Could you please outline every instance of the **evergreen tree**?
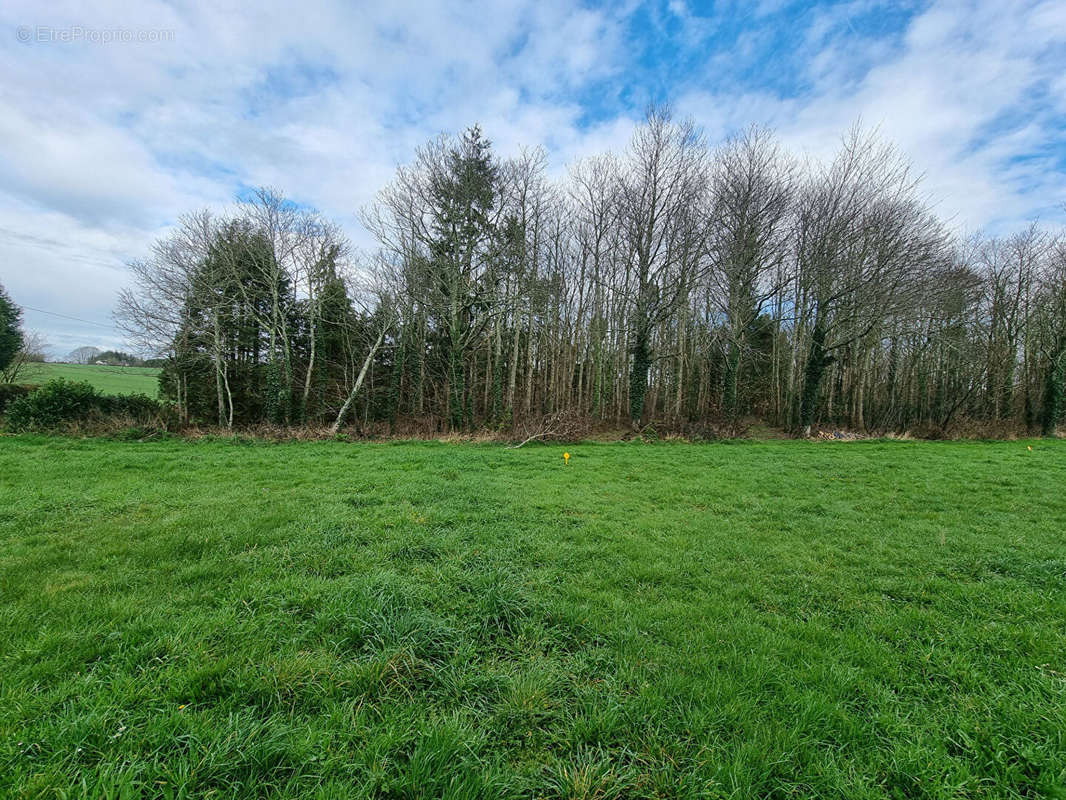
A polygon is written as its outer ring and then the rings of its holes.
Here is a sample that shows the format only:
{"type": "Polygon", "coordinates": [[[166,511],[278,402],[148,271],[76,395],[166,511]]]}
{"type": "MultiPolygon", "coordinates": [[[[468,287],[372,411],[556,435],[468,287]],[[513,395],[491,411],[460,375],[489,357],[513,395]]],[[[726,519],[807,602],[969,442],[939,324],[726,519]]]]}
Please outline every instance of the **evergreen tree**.
{"type": "Polygon", "coordinates": [[[14,360],[22,345],[23,338],[20,326],[21,322],[21,310],[10,298],[1,284],[0,287],[0,370],[4,369],[14,360]]]}
{"type": "Polygon", "coordinates": [[[430,293],[447,388],[447,417],[452,428],[463,427],[469,400],[466,383],[468,350],[485,326],[488,304],[492,298],[491,273],[486,270],[486,248],[495,236],[492,213],[497,201],[498,168],[492,155],[490,142],[483,138],[479,127],[475,126],[466,131],[458,143],[448,148],[443,163],[430,178],[432,205],[432,239],[429,250],[430,293]]]}

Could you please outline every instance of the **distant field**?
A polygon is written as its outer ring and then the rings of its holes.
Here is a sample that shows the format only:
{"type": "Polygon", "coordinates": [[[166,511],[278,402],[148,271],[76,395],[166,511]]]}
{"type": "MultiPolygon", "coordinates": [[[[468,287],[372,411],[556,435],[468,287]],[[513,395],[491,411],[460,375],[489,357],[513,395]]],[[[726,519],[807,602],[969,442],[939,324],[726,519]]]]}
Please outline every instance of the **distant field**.
{"type": "Polygon", "coordinates": [[[1062,797],[1066,775],[1066,442],[936,443],[575,444],[564,468],[561,447],[251,442],[236,440],[124,442],[9,436],[0,441],[0,795],[16,797],[503,798],[903,798],[1062,797]]]}
{"type": "Polygon", "coordinates": [[[159,369],[146,367],[119,367],[49,363],[28,365],[18,380],[28,383],[40,383],[55,378],[62,378],[89,382],[103,393],[116,395],[141,393],[155,398],[158,394],[158,381],[159,369]]]}

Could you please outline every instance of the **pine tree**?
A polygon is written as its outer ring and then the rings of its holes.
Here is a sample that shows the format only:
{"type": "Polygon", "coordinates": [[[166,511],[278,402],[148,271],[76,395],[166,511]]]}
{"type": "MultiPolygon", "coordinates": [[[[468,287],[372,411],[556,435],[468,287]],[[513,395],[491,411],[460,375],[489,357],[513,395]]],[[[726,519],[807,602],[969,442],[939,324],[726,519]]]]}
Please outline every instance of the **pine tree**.
{"type": "Polygon", "coordinates": [[[22,346],[23,338],[20,326],[21,322],[21,310],[10,298],[1,284],[0,287],[0,370],[4,369],[12,362],[22,346]]]}

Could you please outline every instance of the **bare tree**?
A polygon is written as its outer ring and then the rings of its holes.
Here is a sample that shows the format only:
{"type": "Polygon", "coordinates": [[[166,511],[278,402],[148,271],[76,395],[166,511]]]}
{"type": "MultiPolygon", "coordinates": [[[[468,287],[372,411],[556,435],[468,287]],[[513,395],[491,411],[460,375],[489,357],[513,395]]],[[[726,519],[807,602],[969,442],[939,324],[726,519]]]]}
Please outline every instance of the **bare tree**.
{"type": "Polygon", "coordinates": [[[654,108],[649,111],[645,123],[635,132],[618,177],[618,219],[625,249],[624,270],[613,288],[626,303],[630,338],[629,409],[632,424],[638,428],[643,416],[650,368],[655,357],[653,334],[656,327],[674,312],[707,268],[705,244],[707,235],[706,208],[708,177],[708,156],[702,135],[691,122],[674,122],[666,109],[654,108]]]}
{"type": "Polygon", "coordinates": [[[917,181],[911,175],[909,166],[893,148],[855,127],[845,138],[840,152],[831,164],[814,172],[800,194],[797,223],[798,323],[797,342],[804,342],[802,392],[799,405],[799,421],[803,434],[808,436],[816,413],[823,376],[836,359],[836,350],[871,335],[881,324],[919,297],[924,270],[946,258],[947,237],[941,225],[915,196],[917,181]]]}
{"type": "Polygon", "coordinates": [[[570,177],[570,196],[581,269],[579,280],[590,282],[589,312],[587,316],[587,359],[590,363],[591,383],[589,390],[592,412],[597,416],[603,414],[609,379],[608,367],[610,359],[609,327],[612,323],[609,305],[611,288],[614,284],[616,261],[619,255],[617,217],[619,206],[616,194],[618,165],[611,156],[601,156],[581,162],[572,169],[570,177]]]}
{"type": "Polygon", "coordinates": [[[89,364],[103,351],[93,346],[84,346],[75,349],[68,354],[67,359],[68,363],[84,365],[89,364]]]}
{"type": "Polygon", "coordinates": [[[294,279],[305,300],[304,320],[309,347],[303,387],[299,405],[300,418],[304,418],[307,412],[312,383],[317,365],[319,333],[324,325],[337,325],[341,320],[329,319],[326,303],[331,286],[338,284],[346,275],[350,246],[347,238],[337,225],[312,212],[302,212],[298,221],[293,251],[294,279]]]}
{"type": "Polygon", "coordinates": [[[188,416],[187,390],[189,370],[194,366],[190,341],[194,336],[207,341],[215,380],[218,424],[231,427],[233,418],[233,402],[228,383],[228,366],[225,359],[220,320],[218,274],[204,269],[220,232],[221,222],[208,209],[181,217],[173,232],[155,243],[149,258],[128,264],[134,284],[121,292],[114,314],[115,321],[143,354],[155,357],[169,356],[175,364],[174,386],[179,414],[185,420],[188,416]],[[190,314],[193,308],[203,308],[212,324],[199,326],[190,314]]]}
{"type": "Polygon", "coordinates": [[[1048,249],[1048,257],[1039,272],[1036,290],[1036,328],[1037,348],[1043,373],[1043,387],[1041,422],[1042,433],[1046,436],[1053,436],[1066,410],[1066,243],[1060,237],[1048,249]]]}
{"type": "Polygon", "coordinates": [[[709,273],[713,297],[725,319],[724,327],[726,343],[723,396],[724,411],[734,422],[742,406],[738,396],[743,361],[747,357],[751,328],[791,277],[788,245],[791,221],[794,169],[768,131],[754,126],[726,143],[716,154],[713,181],[713,215],[708,245],[713,266],[709,273]]]}
{"type": "MultiPolygon", "coordinates": [[[[402,270],[384,254],[379,254],[374,266],[352,283],[352,295],[373,320],[370,334],[373,338],[366,342],[353,342],[354,347],[362,346],[366,348],[362,363],[349,388],[346,397],[329,430],[334,436],[338,433],[363,386],[370,367],[394,330],[399,320],[399,308],[396,297],[399,282],[402,278],[402,270]]],[[[351,362],[358,363],[354,357],[351,362]]]]}
{"type": "Polygon", "coordinates": [[[46,339],[42,333],[35,331],[23,331],[22,336],[22,344],[10,362],[0,373],[0,383],[17,383],[29,364],[46,361],[46,353],[49,347],[46,339]]]}

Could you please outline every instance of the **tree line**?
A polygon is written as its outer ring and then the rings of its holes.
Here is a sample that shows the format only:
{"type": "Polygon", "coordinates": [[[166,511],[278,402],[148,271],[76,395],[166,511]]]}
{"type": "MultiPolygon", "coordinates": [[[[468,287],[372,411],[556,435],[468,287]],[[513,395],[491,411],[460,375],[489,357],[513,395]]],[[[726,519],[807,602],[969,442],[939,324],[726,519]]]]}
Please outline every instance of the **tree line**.
{"type": "Polygon", "coordinates": [[[735,431],[752,418],[805,435],[818,425],[938,435],[965,425],[1053,432],[1063,416],[1066,373],[1066,241],[1034,225],[1007,237],[955,237],[926,203],[911,167],[893,147],[855,127],[828,161],[798,160],[766,130],[754,127],[714,147],[694,125],[653,108],[623,154],[592,157],[571,166],[564,179],[549,179],[542,149],[502,158],[476,126],[457,136],[442,136],[424,145],[360,215],[378,249],[359,256],[336,224],[268,189],[259,190],[222,215],[206,210],[188,215],[132,269],[133,284],[121,296],[115,317],[146,353],[166,358],[161,387],[184,419],[230,427],[255,423],[376,426],[429,432],[513,428],[564,416],[586,422],[700,432],[705,426],[735,431]]]}

